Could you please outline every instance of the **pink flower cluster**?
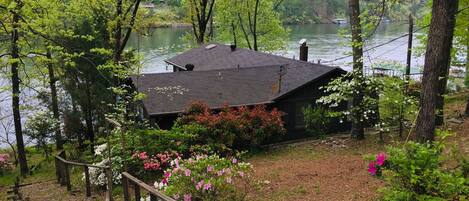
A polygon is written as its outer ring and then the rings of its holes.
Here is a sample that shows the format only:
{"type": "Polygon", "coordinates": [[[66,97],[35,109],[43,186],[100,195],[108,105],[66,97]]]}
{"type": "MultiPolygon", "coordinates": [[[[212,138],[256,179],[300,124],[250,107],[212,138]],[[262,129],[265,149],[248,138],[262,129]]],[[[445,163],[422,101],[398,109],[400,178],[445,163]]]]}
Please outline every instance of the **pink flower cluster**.
{"type": "Polygon", "coordinates": [[[0,154],[0,163],[6,163],[8,161],[9,157],[9,155],[7,154],[0,154]]]}
{"type": "Polygon", "coordinates": [[[384,153],[379,153],[376,155],[376,159],[375,161],[371,161],[368,165],[368,172],[372,175],[376,175],[380,173],[380,170],[383,165],[384,167],[384,165],[386,161],[386,154],[384,153]]]}
{"type": "Polygon", "coordinates": [[[212,188],[212,184],[209,182],[205,183],[204,180],[200,180],[195,186],[196,190],[200,190],[202,189],[208,191],[212,188]]]}
{"type": "Polygon", "coordinates": [[[148,155],[147,152],[138,152],[133,154],[132,158],[135,158],[140,160],[143,161],[143,166],[145,170],[162,170],[170,166],[170,161],[172,161],[176,158],[180,157],[180,155],[176,153],[168,153],[170,152],[159,153],[155,155],[148,155]]]}

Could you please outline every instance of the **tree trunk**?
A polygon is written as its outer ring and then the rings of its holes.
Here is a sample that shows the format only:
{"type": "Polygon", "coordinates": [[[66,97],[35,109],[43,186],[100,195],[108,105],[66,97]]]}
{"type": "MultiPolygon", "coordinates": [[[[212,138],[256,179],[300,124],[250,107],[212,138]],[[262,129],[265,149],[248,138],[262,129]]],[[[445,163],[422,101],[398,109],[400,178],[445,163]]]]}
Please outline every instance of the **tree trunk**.
{"type": "MultiPolygon", "coordinates": [[[[360,11],[359,0],[349,0],[349,11],[352,34],[353,61],[353,70],[356,74],[359,81],[363,78],[363,45],[361,25],[360,18],[359,19],[360,11]]],[[[363,112],[359,109],[359,111],[355,112],[354,117],[352,123],[352,129],[351,133],[353,138],[360,139],[364,139],[364,123],[362,118],[363,112]]],[[[363,91],[360,86],[357,90],[359,92],[354,95],[352,102],[352,107],[361,108],[361,104],[363,100],[363,91]]]]}
{"type": "MultiPolygon", "coordinates": [[[[49,61],[47,65],[49,76],[49,82],[51,94],[52,104],[52,110],[54,119],[58,122],[62,122],[60,120],[60,116],[58,104],[58,99],[57,94],[56,83],[57,79],[55,76],[54,68],[52,62],[52,58],[50,50],[47,50],[47,57],[49,61]]],[[[56,149],[59,150],[63,149],[63,145],[60,127],[58,124],[55,130],[56,149]]]]}
{"type": "Polygon", "coordinates": [[[120,53],[122,38],[121,40],[122,34],[122,10],[122,0],[117,0],[116,11],[116,15],[117,19],[116,23],[116,27],[114,31],[115,36],[114,37],[115,42],[114,53],[114,62],[118,65],[121,60],[121,53],[120,53]]]}
{"type": "MultiPolygon", "coordinates": [[[[466,87],[469,87],[469,37],[466,36],[466,70],[465,83],[466,87]]],[[[465,114],[468,118],[469,116],[469,95],[468,95],[466,107],[465,114]]],[[[469,27],[467,27],[467,31],[469,32],[469,27]]]]}
{"type": "Polygon", "coordinates": [[[93,121],[93,117],[91,95],[89,83],[86,83],[87,87],[86,91],[87,97],[87,102],[85,110],[86,114],[85,115],[85,120],[87,131],[87,139],[90,140],[91,143],[94,144],[94,136],[93,121]]]}
{"type": "Polygon", "coordinates": [[[192,6],[191,12],[196,12],[191,14],[191,21],[193,28],[194,35],[199,45],[204,43],[205,41],[205,37],[207,30],[208,24],[211,18],[215,1],[216,0],[190,0],[191,8],[192,6]],[[195,16],[197,18],[194,18],[194,14],[195,16]]]}
{"type": "MultiPolygon", "coordinates": [[[[19,37],[18,26],[20,18],[19,13],[19,9],[17,8],[13,13],[13,19],[12,23],[13,31],[12,29],[11,52],[11,57],[13,61],[11,64],[12,92],[12,106],[14,122],[18,156],[20,167],[21,175],[24,176],[28,174],[29,170],[27,163],[22,131],[21,119],[20,110],[20,102],[19,98],[20,92],[20,82],[18,70],[19,66],[19,50],[18,45],[19,37]]],[[[16,1],[17,5],[20,9],[22,2],[19,1],[16,1]]]]}
{"type": "Polygon", "coordinates": [[[437,104],[442,97],[440,97],[441,87],[444,83],[440,79],[442,74],[446,74],[443,79],[445,83],[449,66],[453,35],[455,23],[455,16],[458,6],[458,0],[433,0],[432,17],[428,36],[428,40],[425,58],[424,71],[422,81],[422,85],[420,101],[421,108],[417,120],[416,128],[417,140],[420,142],[425,142],[434,140],[435,132],[436,115],[437,104]]]}
{"type": "Polygon", "coordinates": [[[469,97],[468,95],[467,102],[465,111],[465,115],[468,117],[469,117],[469,97]]]}
{"type": "Polygon", "coordinates": [[[257,29],[258,11],[260,0],[256,0],[255,8],[254,13],[255,11],[254,15],[253,24],[253,31],[252,36],[253,34],[254,50],[257,51],[258,51],[258,42],[257,29]]]}

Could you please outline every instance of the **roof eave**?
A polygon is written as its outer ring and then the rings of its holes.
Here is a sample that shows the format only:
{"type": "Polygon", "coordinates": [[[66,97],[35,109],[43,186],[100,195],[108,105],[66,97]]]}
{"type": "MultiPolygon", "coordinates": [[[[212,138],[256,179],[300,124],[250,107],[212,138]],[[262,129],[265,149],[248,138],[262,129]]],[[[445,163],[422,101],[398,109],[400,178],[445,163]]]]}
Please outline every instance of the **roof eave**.
{"type": "MultiPolygon", "coordinates": [[[[271,104],[275,102],[276,101],[266,101],[264,102],[254,103],[244,104],[232,105],[228,105],[228,107],[236,107],[249,106],[258,105],[267,104],[271,104]]],[[[177,114],[182,113],[185,111],[183,110],[179,111],[164,112],[158,113],[149,113],[148,116],[155,116],[164,115],[177,114]]],[[[224,108],[224,106],[222,107],[212,107],[209,109],[220,109],[224,108]]]]}
{"type": "Polygon", "coordinates": [[[320,76],[301,85],[296,88],[289,91],[274,98],[273,101],[276,101],[292,94],[301,89],[305,86],[312,83],[313,82],[317,80],[321,79],[330,74],[334,72],[345,73],[346,71],[340,68],[337,67],[328,72],[323,74],[320,76]]]}
{"type": "Polygon", "coordinates": [[[171,60],[164,60],[167,64],[175,66],[184,70],[188,70],[186,68],[180,65],[170,61],[171,60]]]}

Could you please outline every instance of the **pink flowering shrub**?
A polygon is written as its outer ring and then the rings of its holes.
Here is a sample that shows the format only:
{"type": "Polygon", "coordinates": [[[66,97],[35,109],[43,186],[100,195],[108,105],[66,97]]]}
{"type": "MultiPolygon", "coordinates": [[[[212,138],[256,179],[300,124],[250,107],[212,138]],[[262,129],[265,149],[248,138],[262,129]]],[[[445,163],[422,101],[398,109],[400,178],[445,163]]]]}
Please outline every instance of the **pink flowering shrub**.
{"type": "MultiPolygon", "coordinates": [[[[397,200],[407,201],[422,200],[469,200],[469,188],[468,171],[464,167],[468,157],[462,152],[455,151],[451,154],[445,153],[445,145],[443,140],[430,143],[424,143],[406,142],[403,146],[387,147],[387,155],[383,153],[377,154],[368,165],[368,172],[373,175],[383,178],[387,185],[380,190],[382,198],[380,200],[392,201],[397,200]]],[[[438,138],[443,139],[450,134],[442,132],[437,134],[442,137],[438,138]]]]}
{"type": "Polygon", "coordinates": [[[194,124],[203,126],[206,130],[199,130],[197,140],[203,144],[217,144],[225,146],[232,149],[249,149],[260,145],[266,141],[276,139],[282,136],[286,132],[282,118],[284,114],[276,109],[269,110],[263,105],[258,105],[250,107],[245,106],[233,108],[226,107],[218,111],[211,110],[205,103],[195,102],[187,109],[185,113],[178,121],[178,125],[189,125],[194,124]]]}
{"type": "Polygon", "coordinates": [[[384,153],[378,153],[375,158],[375,159],[369,162],[368,167],[368,171],[371,175],[376,176],[382,176],[382,169],[386,163],[386,154],[384,153]]]}
{"type": "Polygon", "coordinates": [[[177,162],[180,158],[181,154],[174,152],[167,152],[159,153],[151,155],[146,152],[137,152],[132,155],[131,166],[133,168],[132,172],[136,172],[138,175],[144,179],[154,177],[161,177],[166,169],[176,166],[175,161],[177,162]]]}
{"type": "Polygon", "coordinates": [[[10,165],[8,161],[9,159],[9,155],[7,154],[0,154],[0,175],[3,175],[5,171],[9,169],[10,167],[10,165]]]}
{"type": "Polygon", "coordinates": [[[222,158],[216,155],[211,156],[198,156],[179,161],[175,167],[166,171],[163,177],[160,181],[155,182],[155,188],[162,190],[168,195],[172,196],[175,200],[188,201],[217,200],[221,198],[224,200],[242,200],[246,192],[239,188],[242,184],[247,185],[252,171],[252,166],[248,163],[240,163],[235,159],[222,158]]]}

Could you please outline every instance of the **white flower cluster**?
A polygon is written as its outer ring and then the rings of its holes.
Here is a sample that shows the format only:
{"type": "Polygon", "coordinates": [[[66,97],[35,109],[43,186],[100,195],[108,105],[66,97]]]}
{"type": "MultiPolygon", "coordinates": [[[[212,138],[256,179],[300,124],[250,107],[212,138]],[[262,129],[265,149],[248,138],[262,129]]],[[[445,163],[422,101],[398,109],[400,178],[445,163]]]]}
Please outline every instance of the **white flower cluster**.
{"type": "MultiPolygon", "coordinates": [[[[89,169],[90,178],[90,182],[92,185],[99,186],[105,186],[107,183],[107,178],[105,170],[101,168],[97,168],[91,167],[89,169]]],[[[122,158],[119,156],[115,156],[110,159],[113,163],[111,170],[112,172],[112,180],[114,184],[120,184],[122,177],[120,170],[121,170],[122,164],[121,165],[122,158]]],[[[93,163],[93,165],[98,166],[108,166],[109,164],[109,158],[105,157],[106,154],[105,151],[107,148],[107,143],[96,146],[94,151],[96,156],[100,156],[104,159],[103,160],[99,162],[93,163]]],[[[83,173],[82,181],[83,180],[84,182],[85,178],[85,173],[83,173]]]]}
{"type": "Polygon", "coordinates": [[[99,145],[95,147],[95,155],[100,156],[102,156],[104,151],[106,150],[107,146],[107,144],[105,143],[100,145],[99,145]]]}

